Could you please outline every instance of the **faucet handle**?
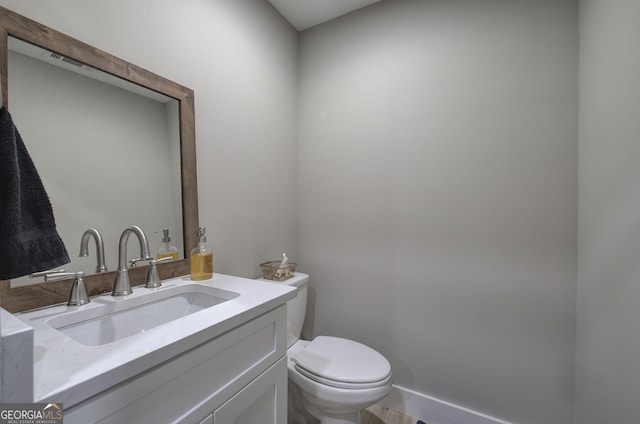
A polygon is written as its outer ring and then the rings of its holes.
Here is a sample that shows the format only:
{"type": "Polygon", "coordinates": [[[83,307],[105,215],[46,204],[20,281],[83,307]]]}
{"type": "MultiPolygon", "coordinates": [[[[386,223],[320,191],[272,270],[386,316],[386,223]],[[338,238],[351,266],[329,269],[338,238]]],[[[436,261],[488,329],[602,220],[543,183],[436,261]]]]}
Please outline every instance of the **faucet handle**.
{"type": "Polygon", "coordinates": [[[161,286],[157,265],[159,263],[171,261],[174,259],[170,257],[165,257],[158,259],[154,259],[150,261],[150,265],[145,286],[145,288],[157,288],[161,286]]]}
{"type": "Polygon", "coordinates": [[[55,271],[49,271],[34,273],[30,275],[30,278],[43,276],[45,281],[45,282],[54,281],[69,277],[76,277],[72,285],[71,290],[67,304],[69,306],[76,306],[83,305],[90,302],[90,300],[84,279],[84,271],[71,272],[67,272],[63,270],[59,270],[55,271]]]}
{"type": "Polygon", "coordinates": [[[156,260],[151,256],[147,256],[149,257],[143,257],[132,259],[129,260],[129,267],[132,268],[136,267],[138,262],[145,261],[152,261],[156,260]]]}
{"type": "Polygon", "coordinates": [[[34,273],[29,276],[30,278],[39,277],[44,277],[44,281],[47,282],[54,281],[62,279],[69,277],[75,277],[78,273],[85,274],[82,272],[68,272],[62,269],[54,271],[53,270],[35,273],[34,273]]]}
{"type": "Polygon", "coordinates": [[[65,272],[64,268],[59,270],[51,270],[33,273],[29,275],[29,278],[32,278],[45,277],[45,281],[47,281],[47,276],[51,274],[58,273],[63,273],[65,272]]]}
{"type": "Polygon", "coordinates": [[[150,261],[150,264],[154,266],[158,263],[169,262],[174,260],[172,256],[167,256],[162,258],[156,259],[154,259],[150,261]]]}
{"type": "Polygon", "coordinates": [[[77,306],[87,304],[91,301],[88,295],[88,291],[84,279],[84,272],[75,272],[75,279],[70,292],[69,298],[67,304],[69,306],[77,306]]]}

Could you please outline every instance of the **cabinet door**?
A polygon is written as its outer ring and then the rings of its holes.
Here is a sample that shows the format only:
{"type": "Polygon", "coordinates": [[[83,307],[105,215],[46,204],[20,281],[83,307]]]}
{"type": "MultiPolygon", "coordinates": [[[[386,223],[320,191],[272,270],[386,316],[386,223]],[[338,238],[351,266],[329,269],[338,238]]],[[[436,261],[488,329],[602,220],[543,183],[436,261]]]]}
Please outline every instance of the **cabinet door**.
{"type": "Polygon", "coordinates": [[[285,424],[287,420],[287,358],[283,357],[265,372],[213,412],[214,424],[285,424]]]}

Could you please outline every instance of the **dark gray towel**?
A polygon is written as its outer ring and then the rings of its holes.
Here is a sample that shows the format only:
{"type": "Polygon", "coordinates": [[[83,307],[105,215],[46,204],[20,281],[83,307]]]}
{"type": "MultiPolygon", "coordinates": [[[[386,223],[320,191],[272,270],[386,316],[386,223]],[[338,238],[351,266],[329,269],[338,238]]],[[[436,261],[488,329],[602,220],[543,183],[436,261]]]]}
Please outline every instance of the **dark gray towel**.
{"type": "Polygon", "coordinates": [[[43,184],[7,109],[3,106],[0,110],[0,280],[7,280],[32,273],[51,269],[70,262],[67,251],[56,229],[52,208],[43,184]]]}

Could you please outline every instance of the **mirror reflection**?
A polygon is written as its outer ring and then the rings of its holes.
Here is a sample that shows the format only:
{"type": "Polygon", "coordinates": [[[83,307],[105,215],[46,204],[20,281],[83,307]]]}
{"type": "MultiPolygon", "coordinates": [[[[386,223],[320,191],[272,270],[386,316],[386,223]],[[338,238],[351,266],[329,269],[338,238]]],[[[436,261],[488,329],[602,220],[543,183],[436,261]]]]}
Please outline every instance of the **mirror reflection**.
{"type": "MultiPolygon", "coordinates": [[[[178,101],[117,78],[57,54],[9,37],[8,78],[11,95],[11,113],[50,197],[58,229],[72,260],[64,269],[94,274],[98,257],[94,240],[89,241],[89,257],[78,257],[83,233],[90,228],[98,229],[104,241],[106,265],[109,271],[116,271],[118,239],[124,228],[132,224],[138,225],[146,232],[154,255],[164,246],[162,229],[169,228],[172,245],[178,248],[179,258],[184,258],[180,150],[180,129],[178,101]]],[[[41,282],[23,277],[12,281],[12,287],[41,282]]]]}

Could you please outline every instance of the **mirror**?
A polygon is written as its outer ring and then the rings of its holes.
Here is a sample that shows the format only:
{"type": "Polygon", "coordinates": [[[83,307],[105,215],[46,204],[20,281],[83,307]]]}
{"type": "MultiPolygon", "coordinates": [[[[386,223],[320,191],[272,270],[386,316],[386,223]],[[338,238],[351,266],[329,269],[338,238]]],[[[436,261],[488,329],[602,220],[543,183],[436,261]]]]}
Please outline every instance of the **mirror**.
{"type": "MultiPolygon", "coordinates": [[[[157,229],[170,228],[173,246],[179,247],[180,258],[186,258],[185,252],[195,245],[198,224],[195,155],[195,129],[193,103],[193,91],[8,10],[0,7],[0,69],[2,76],[2,102],[9,109],[40,174],[52,204],[58,230],[73,261],[64,268],[84,271],[88,274],[95,272],[97,254],[94,240],[89,240],[89,258],[78,258],[82,232],[91,227],[98,229],[104,238],[107,265],[110,271],[116,271],[118,238],[126,226],[136,223],[146,231],[153,254],[161,245],[161,234],[153,234],[157,229]]],[[[128,255],[133,258],[138,249],[131,241],[128,255]]],[[[11,286],[40,281],[13,281],[11,286]]]]}
{"type": "MultiPolygon", "coordinates": [[[[11,89],[11,115],[25,142],[49,196],[56,219],[57,229],[69,252],[71,263],[64,266],[67,270],[96,273],[97,258],[94,240],[90,240],[89,257],[79,258],[80,242],[85,229],[95,228],[100,231],[105,247],[105,264],[110,271],[118,268],[116,247],[122,230],[133,223],[147,230],[151,252],[157,252],[162,245],[160,234],[154,236],[150,230],[170,228],[171,243],[183,253],[178,108],[176,100],[115,78],[95,69],[68,59],[60,55],[9,37],[8,68],[8,82],[11,89]]],[[[35,283],[27,276],[11,280],[12,287],[35,283]]],[[[133,256],[137,250],[130,249],[133,256]]]]}

